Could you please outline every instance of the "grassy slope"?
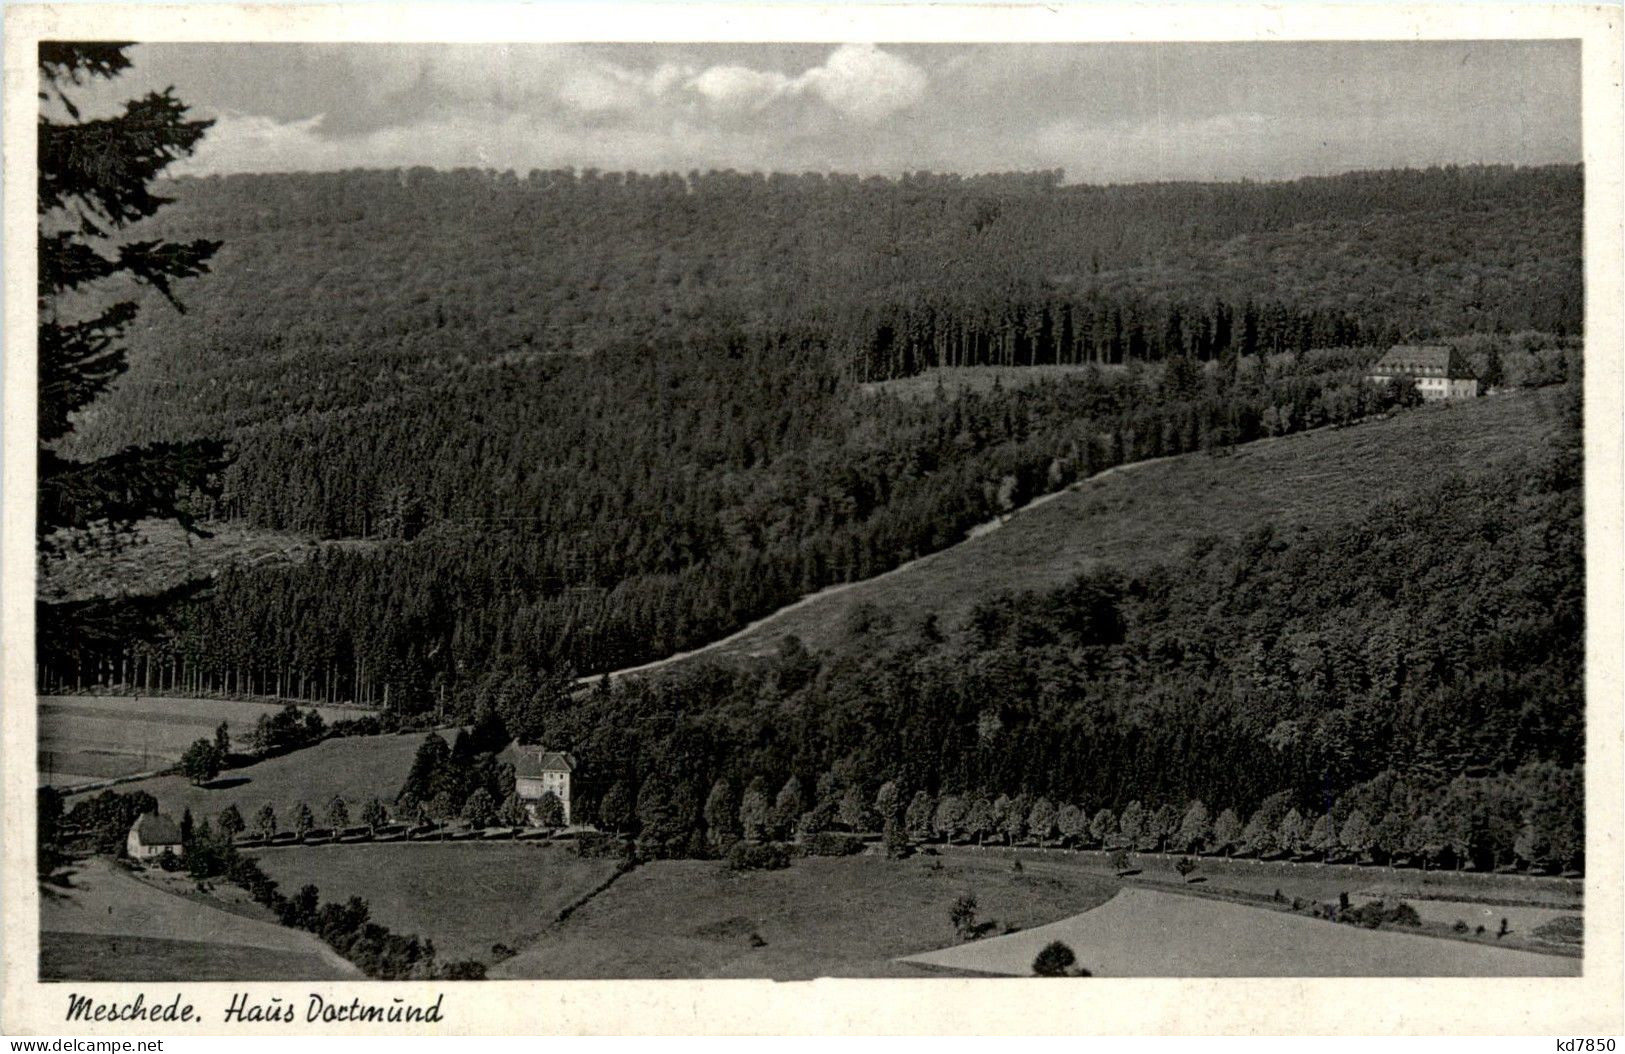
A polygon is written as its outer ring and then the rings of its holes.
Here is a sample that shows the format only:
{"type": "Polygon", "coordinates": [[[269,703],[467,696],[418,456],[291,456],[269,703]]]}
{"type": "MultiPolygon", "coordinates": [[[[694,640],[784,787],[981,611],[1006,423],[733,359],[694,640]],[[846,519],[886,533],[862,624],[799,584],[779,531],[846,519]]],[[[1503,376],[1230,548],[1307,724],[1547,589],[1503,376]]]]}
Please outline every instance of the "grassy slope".
{"type": "Polygon", "coordinates": [[[533,843],[400,843],[279,849],[254,853],[264,871],[290,892],[307,883],[317,885],[324,900],[341,900],[357,894],[369,902],[372,919],[396,931],[432,939],[441,959],[476,958],[490,963],[493,944],[500,942],[516,948],[551,924],[559,911],[603,882],[615,870],[613,860],[579,858],[564,848],[533,843]]]}
{"type": "Polygon", "coordinates": [[[1235,536],[1267,523],[1283,530],[1348,520],[1392,492],[1457,468],[1481,466],[1543,446],[1553,427],[1541,392],[1523,392],[1458,404],[1430,406],[1348,428],[1330,429],[1245,446],[1226,458],[1195,454],[1133,467],[1086,482],[1013,516],[1000,528],[923,559],[889,575],[832,591],[762,622],[704,654],[719,657],[766,653],[785,635],[794,634],[815,649],[838,640],[848,613],[867,602],[905,619],[933,610],[946,627],[965,615],[979,599],[1003,590],[1043,589],[1060,585],[1094,565],[1140,568],[1177,557],[1189,543],[1205,535],[1235,536]]]}
{"type": "Polygon", "coordinates": [[[956,944],[917,958],[926,965],[1025,976],[1040,948],[1057,939],[1072,947],[1081,964],[1100,976],[1233,976],[1571,976],[1580,973],[1580,960],[1460,941],[1440,940],[1394,930],[1373,931],[1265,909],[1132,887],[1100,908],[1033,931],[967,944],[956,944]]]}
{"type": "MultiPolygon", "coordinates": [[[[282,704],[245,701],[107,695],[103,696],[48,696],[38,701],[39,730],[38,755],[40,782],[66,787],[102,778],[154,771],[178,761],[187,746],[198,738],[212,738],[219,723],[225,721],[234,740],[241,744],[261,715],[281,710],[282,704]]],[[[358,708],[315,706],[327,722],[370,712],[358,708]]]]}
{"type": "Polygon", "coordinates": [[[1032,867],[1016,874],[1007,860],[943,858],[937,871],[924,856],[901,862],[866,857],[801,859],[783,871],[734,874],[718,861],[667,861],[645,865],[625,876],[561,924],[547,928],[536,941],[493,969],[493,976],[511,979],[562,978],[762,977],[801,979],[823,976],[918,976],[915,971],[890,960],[941,945],[953,937],[949,914],[958,895],[975,892],[981,920],[1026,927],[1060,919],[1102,903],[1116,890],[1116,882],[1072,869],[1032,867]],[[752,946],[753,932],[767,943],[752,946]]]}
{"type": "Polygon", "coordinates": [[[43,976],[54,979],[113,980],[123,979],[236,980],[269,978],[332,979],[357,977],[359,973],[309,934],[283,927],[267,918],[253,918],[177,896],[122,871],[104,858],[91,858],[66,870],[63,884],[41,886],[41,967],[43,976]]]}
{"type": "Polygon", "coordinates": [[[190,808],[197,820],[212,819],[229,804],[235,803],[249,823],[267,801],[273,806],[283,827],[289,827],[294,807],[301,801],[310,805],[320,821],[325,805],[335,794],[344,798],[353,817],[369,797],[391,800],[406,777],[423,734],[338,738],[302,750],[223,773],[215,783],[195,788],[181,776],[161,776],[116,787],[120,794],[143,790],[157,798],[162,812],[178,816],[183,808],[190,808]]]}

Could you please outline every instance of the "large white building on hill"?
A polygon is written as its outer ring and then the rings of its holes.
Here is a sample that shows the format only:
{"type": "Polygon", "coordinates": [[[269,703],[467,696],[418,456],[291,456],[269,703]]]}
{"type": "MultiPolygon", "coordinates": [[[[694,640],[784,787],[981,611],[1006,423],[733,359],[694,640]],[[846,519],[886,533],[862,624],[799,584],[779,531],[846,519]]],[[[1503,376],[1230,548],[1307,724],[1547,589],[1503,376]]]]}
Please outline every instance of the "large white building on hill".
{"type": "Polygon", "coordinates": [[[567,753],[551,751],[539,746],[515,744],[513,748],[517,796],[524,807],[535,819],[535,808],[546,793],[552,792],[562,804],[564,826],[571,825],[571,776],[576,766],[575,759],[567,753]]]}
{"type": "Polygon", "coordinates": [[[1400,345],[1390,349],[1371,370],[1368,379],[1379,384],[1399,378],[1411,378],[1424,400],[1469,399],[1478,396],[1478,380],[1461,353],[1447,346],[1431,345],[1400,345]]]}

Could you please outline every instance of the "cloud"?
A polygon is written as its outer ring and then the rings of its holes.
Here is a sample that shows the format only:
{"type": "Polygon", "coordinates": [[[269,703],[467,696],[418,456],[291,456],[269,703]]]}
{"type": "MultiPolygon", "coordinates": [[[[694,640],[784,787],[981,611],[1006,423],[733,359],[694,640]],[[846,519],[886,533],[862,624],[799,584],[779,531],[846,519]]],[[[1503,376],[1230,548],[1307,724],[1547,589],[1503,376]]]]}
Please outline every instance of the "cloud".
{"type": "Polygon", "coordinates": [[[789,91],[795,83],[788,77],[779,73],[735,65],[723,65],[710,67],[688,82],[688,86],[714,105],[725,110],[751,110],[760,109],[789,91]]]}
{"type": "Polygon", "coordinates": [[[969,172],[1061,167],[1072,180],[1271,178],[1364,167],[1485,160],[1534,163],[1579,159],[1579,49],[1570,42],[1517,43],[968,46],[888,44],[267,45],[183,44],[143,45],[133,70],[104,90],[109,103],[171,83],[200,116],[220,119],[184,170],[200,173],[409,165],[678,170],[715,168],[884,172],[929,169],[969,172]]]}
{"type": "Polygon", "coordinates": [[[691,79],[687,85],[718,109],[729,112],[760,110],[778,99],[800,96],[815,96],[840,114],[873,124],[919,101],[926,93],[928,74],[907,59],[872,45],[844,45],[834,50],[823,63],[793,78],[780,72],[730,64],[712,66],[691,79]]]}
{"type": "Polygon", "coordinates": [[[906,59],[873,46],[847,44],[837,49],[823,65],[809,70],[798,79],[798,84],[810,89],[839,111],[865,121],[877,121],[914,104],[924,96],[928,83],[927,73],[906,59]]]}

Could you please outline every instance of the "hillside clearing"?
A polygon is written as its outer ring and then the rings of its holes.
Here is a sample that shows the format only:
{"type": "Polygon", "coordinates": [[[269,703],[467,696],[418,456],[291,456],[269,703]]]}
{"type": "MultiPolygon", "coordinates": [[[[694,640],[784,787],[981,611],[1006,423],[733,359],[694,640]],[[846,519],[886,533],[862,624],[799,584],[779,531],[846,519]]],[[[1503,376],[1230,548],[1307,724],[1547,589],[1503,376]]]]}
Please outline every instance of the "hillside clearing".
{"type": "Polygon", "coordinates": [[[284,829],[290,825],[293,810],[300,801],[310,805],[319,817],[325,804],[336,795],[345,800],[352,815],[373,796],[390,802],[406,776],[423,734],[333,738],[311,747],[223,772],[217,780],[205,786],[194,786],[180,775],[166,775],[128,783],[117,788],[118,793],[146,792],[156,797],[162,812],[178,817],[188,807],[198,820],[212,819],[228,805],[235,804],[244,817],[252,819],[264,804],[271,803],[284,829]]]}
{"type": "MultiPolygon", "coordinates": [[[[177,762],[188,745],[199,738],[212,738],[219,724],[226,721],[234,741],[244,740],[262,714],[273,714],[285,705],[281,702],[97,695],[93,696],[43,696],[38,699],[38,761],[40,785],[67,787],[160,769],[177,762]]],[[[320,706],[303,708],[317,710],[327,722],[357,717],[370,712],[361,708],[320,706]]]]}
{"type": "Polygon", "coordinates": [[[1548,447],[1554,424],[1545,392],[1516,392],[1463,403],[1431,405],[1347,428],[1331,428],[1243,446],[1227,457],[1195,454],[1126,466],[1037,501],[1009,517],[999,527],[872,579],[832,587],[788,607],[719,642],[667,661],[761,655],[771,651],[782,637],[793,634],[815,651],[839,640],[849,616],[860,605],[869,604],[904,621],[932,611],[946,627],[958,623],[979,600],[1004,590],[1040,590],[1060,586],[1091,567],[1107,565],[1133,570],[1177,558],[1191,542],[1206,536],[1238,536],[1268,523],[1279,532],[1350,520],[1393,492],[1418,485],[1452,470],[1481,468],[1548,447]]]}

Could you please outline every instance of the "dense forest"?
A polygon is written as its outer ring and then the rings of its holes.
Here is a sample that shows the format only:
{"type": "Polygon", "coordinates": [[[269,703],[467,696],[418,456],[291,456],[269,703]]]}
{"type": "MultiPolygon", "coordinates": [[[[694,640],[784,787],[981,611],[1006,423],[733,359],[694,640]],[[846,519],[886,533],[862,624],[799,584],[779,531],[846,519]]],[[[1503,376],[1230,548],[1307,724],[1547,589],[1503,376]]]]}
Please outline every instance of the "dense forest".
{"type": "MultiPolygon", "coordinates": [[[[1579,169],[1472,168],[1368,174],[1266,185],[1070,187],[1051,173],[973,178],[750,177],[731,173],[654,177],[585,173],[375,172],[182,180],[152,227],[169,237],[207,231],[223,243],[211,273],[188,283],[186,312],[143,310],[127,376],[78,421],[65,446],[91,452],[126,443],[229,437],[234,458],[216,493],[197,496],[199,514],[314,536],[378,541],[302,567],[228,575],[203,604],[173,605],[141,654],[109,654],[86,633],[47,642],[41,656],[47,684],[137,675],[146,683],[422,705],[491,662],[512,658],[590,672],[656,657],[719,635],[813,588],[874,573],[953,541],[975,523],[1108,465],[1354,418],[1374,408],[1357,371],[1388,339],[1445,332],[1578,329],[1579,169]],[[1069,382],[934,404],[855,396],[857,382],[945,364],[1095,363],[1069,382]]],[[[65,608],[40,615],[44,624],[96,612],[65,608]]]]}
{"type": "Polygon", "coordinates": [[[535,173],[371,171],[184,179],[162,189],[176,201],[138,229],[141,235],[219,239],[211,273],[186,283],[186,315],[149,309],[131,335],[132,370],[77,427],[83,447],[279,428],[306,417],[342,430],[349,410],[429,389],[453,394],[466,368],[508,366],[526,381],[546,381],[537,359],[633,344],[670,344],[741,326],[753,337],[812,332],[830,347],[844,374],[871,379],[939,362],[1119,361],[1185,352],[1203,355],[1524,331],[1577,335],[1581,324],[1582,169],[1475,167],[1360,173],[1279,183],[1066,186],[1055,172],[966,177],[920,174],[893,180],[836,175],[535,173]]]}
{"type": "Polygon", "coordinates": [[[182,180],[164,189],[177,200],[139,229],[153,235],[219,239],[211,273],[187,281],[184,314],[150,303],[129,332],[131,370],[76,421],[62,448],[89,455],[131,443],[228,438],[233,459],[214,488],[192,495],[196,515],[326,539],[366,540],[295,566],[245,568],[163,596],[40,606],[40,679],[47,690],[119,681],[156,689],[366,700],[407,712],[447,701],[492,667],[597,673],[709,641],[813,589],[874,574],[958,540],[972,526],[1110,465],[1358,419],[1415,397],[1363,383],[1363,369],[1390,340],[1465,332],[1496,347],[1534,349],[1535,384],[1563,379],[1562,334],[1578,331],[1581,170],[1571,167],[1367,173],[1278,184],[1068,187],[1055,172],[966,178],[543,173],[359,172],[182,180]],[[1065,379],[934,400],[905,399],[865,382],[940,365],[1078,363],[1065,379]]]}
{"type": "Polygon", "coordinates": [[[962,627],[891,623],[875,612],[859,612],[832,654],[812,655],[791,639],[756,668],[699,667],[669,677],[603,684],[583,696],[523,670],[487,673],[461,701],[480,721],[448,756],[495,749],[506,731],[572,751],[582,760],[574,809],[682,854],[755,824],[755,836],[893,821],[951,838],[1030,832],[1037,801],[1046,837],[1058,828],[1077,842],[1172,847],[1182,826],[1208,849],[1368,852],[1457,864],[1575,867],[1583,854],[1584,588],[1578,385],[1545,396],[1566,424],[1556,448],[1529,452],[1508,468],[1452,474],[1391,498],[1362,520],[1281,537],[1267,527],[1244,538],[1198,544],[1185,559],[1133,577],[1102,569],[1050,593],[989,597],[962,627]]]}
{"type": "Polygon", "coordinates": [[[1330,351],[1202,371],[1185,361],[941,400],[844,395],[798,355],[769,344],[724,356],[603,353],[585,375],[583,395],[549,410],[542,388],[493,386],[474,412],[425,398],[422,413],[377,413],[367,447],[291,444],[286,475],[261,480],[255,498],[313,518],[300,526],[320,531],[321,504],[346,488],[389,487],[397,509],[371,522],[377,545],[326,550],[306,563],[232,569],[203,591],[181,587],[168,596],[53,605],[40,612],[43,628],[70,619],[79,631],[41,634],[40,660],[49,686],[127,680],[149,691],[185,689],[378,702],[409,712],[439,701],[486,670],[515,663],[592,674],[701,644],[822,585],[870,575],[961,538],[967,529],[1043,493],[1124,461],[1205,449],[1357,418],[1416,400],[1415,390],[1367,384],[1361,364],[1370,351],[1330,351]],[[650,385],[647,402],[615,402],[619,372],[663,371],[674,360],[687,366],[670,383],[650,385]],[[293,472],[302,453],[312,474],[293,472]]]}

